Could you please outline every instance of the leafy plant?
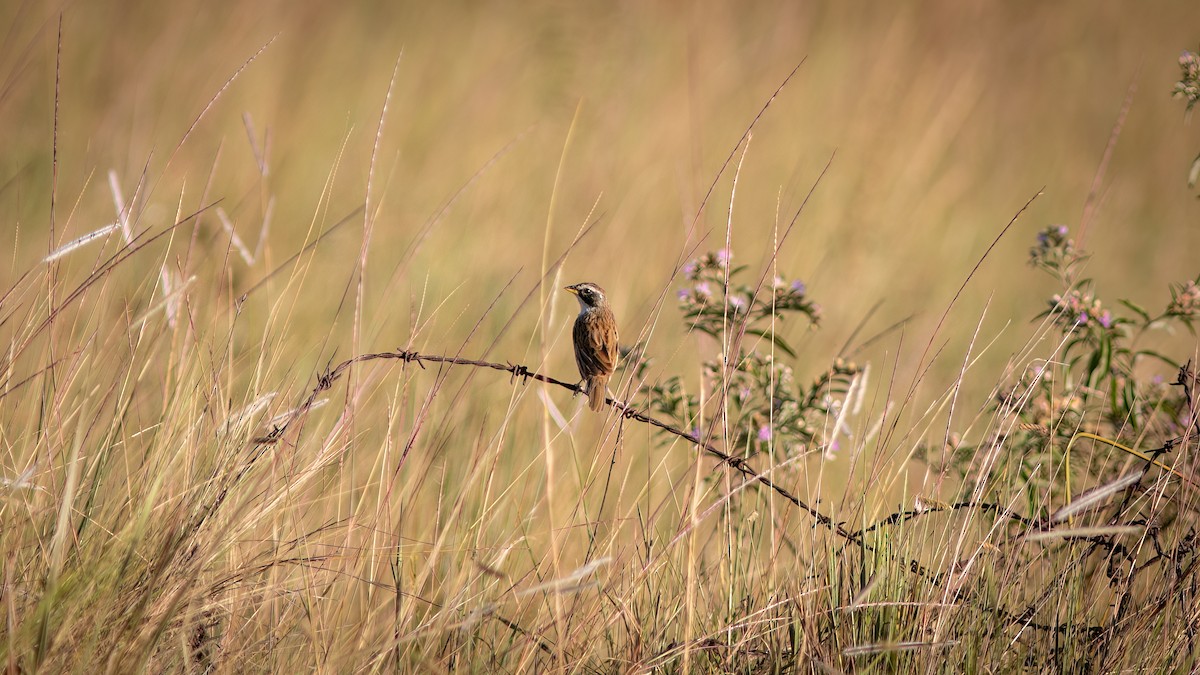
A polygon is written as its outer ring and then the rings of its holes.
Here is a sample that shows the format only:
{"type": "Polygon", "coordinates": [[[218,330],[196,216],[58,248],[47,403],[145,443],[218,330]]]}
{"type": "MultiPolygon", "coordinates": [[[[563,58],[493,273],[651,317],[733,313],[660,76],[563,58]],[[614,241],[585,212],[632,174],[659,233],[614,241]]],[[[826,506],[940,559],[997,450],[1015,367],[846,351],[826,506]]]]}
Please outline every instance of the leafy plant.
{"type": "MultiPolygon", "coordinates": [[[[721,347],[718,353],[702,362],[704,396],[689,392],[680,376],[671,376],[644,389],[648,409],[701,438],[710,432],[730,450],[747,458],[773,447],[788,457],[822,442],[824,430],[821,420],[840,406],[839,394],[845,394],[852,378],[861,370],[854,364],[839,360],[807,386],[798,384],[792,367],[779,361],[776,351],[792,359],[797,355],[785,338],[776,331],[775,322],[795,316],[807,320],[811,328],[818,327],[822,308],[809,295],[804,281],[773,277],[768,288],[757,288],[741,281],[748,267],[731,265],[732,255],[727,249],[704,254],[683,267],[685,285],[676,293],[683,321],[689,330],[714,338],[721,347]],[[727,414],[727,424],[713,424],[711,432],[702,424],[701,403],[720,398],[728,403],[711,413],[710,423],[727,414]],[[731,344],[745,344],[730,337],[739,335],[757,338],[749,348],[738,346],[735,357],[726,361],[724,351],[731,344]]],[[[637,377],[645,378],[650,360],[634,358],[637,377]]]]}
{"type": "MultiPolygon", "coordinates": [[[[1052,275],[1063,287],[1051,297],[1037,319],[1050,319],[1062,336],[1061,350],[1055,360],[1026,369],[1010,387],[999,395],[994,407],[1001,415],[1016,422],[1005,443],[1007,451],[990,475],[996,477],[1012,468],[1007,458],[1017,458],[1016,473],[1028,484],[1029,510],[1045,507],[1043,490],[1058,479],[1050,472],[1036,470],[1039,465],[1072,466],[1072,461],[1065,456],[1073,438],[1083,431],[1131,448],[1138,445],[1165,452],[1193,424],[1189,368],[1144,344],[1149,334],[1183,327],[1194,334],[1194,324],[1200,313],[1200,278],[1171,286],[1170,297],[1155,314],[1128,298],[1109,305],[1096,294],[1091,278],[1076,279],[1087,253],[1077,247],[1065,225],[1052,225],[1040,231],[1030,251],[1030,264],[1052,275]],[[1174,383],[1142,366],[1151,361],[1181,373],[1174,383]]],[[[970,476],[969,466],[979,447],[954,448],[952,468],[965,477],[970,476]]],[[[1087,466],[1096,474],[1111,472],[1118,463],[1105,461],[1073,461],[1075,467],[1087,466]]],[[[1097,452],[1111,451],[1106,445],[1097,452]]]]}

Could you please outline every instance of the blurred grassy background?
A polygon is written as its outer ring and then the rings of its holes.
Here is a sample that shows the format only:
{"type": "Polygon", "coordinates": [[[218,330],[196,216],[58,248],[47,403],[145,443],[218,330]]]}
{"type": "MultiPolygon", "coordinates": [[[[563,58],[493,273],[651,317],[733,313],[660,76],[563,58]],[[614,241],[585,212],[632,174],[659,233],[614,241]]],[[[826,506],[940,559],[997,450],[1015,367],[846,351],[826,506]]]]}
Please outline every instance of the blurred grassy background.
{"type": "MultiPolygon", "coordinates": [[[[722,162],[766,99],[801,58],[807,60],[755,129],[738,185],[732,235],[735,260],[761,270],[774,240],[834,151],[837,156],[779,257],[780,271],[803,279],[825,309],[822,330],[793,333],[801,378],[821,373],[873,304],[884,303],[860,338],[913,314],[899,357],[896,334],[861,355],[881,373],[911,373],[941,313],[980,255],[1023,203],[1046,188],[970,283],[934,348],[946,347],[927,379],[929,399],[950,386],[987,302],[981,342],[1000,334],[966,387],[965,410],[979,410],[1055,287],[1025,263],[1034,232],[1049,223],[1077,225],[1126,93],[1137,87],[1086,235],[1098,292],[1110,304],[1119,294],[1157,308],[1168,301],[1167,284],[1195,277],[1200,203],[1184,183],[1200,134],[1170,97],[1179,50],[1197,45],[1200,7],[1194,3],[942,3],[458,3],[178,2],[10,3],[0,8],[7,33],[0,49],[0,213],[11,249],[0,258],[0,287],[25,284],[50,249],[115,220],[107,173],[114,170],[127,201],[144,173],[134,219],[155,232],[216,199],[251,248],[271,202],[271,227],[261,260],[244,265],[212,210],[140,252],[25,348],[22,325],[46,314],[44,279],[5,300],[6,385],[42,395],[3,402],[5,475],[16,475],[38,455],[43,470],[62,466],[72,427],[91,413],[89,397],[140,384],[119,418],[122,462],[102,464],[114,496],[98,498],[87,518],[114,530],[140,512],[139,529],[212,486],[201,479],[235,454],[221,443],[227,418],[261,395],[278,391],[270,415],[294,407],[329,360],[410,345],[426,352],[480,355],[499,337],[490,355],[570,380],[575,372],[567,336],[574,305],[551,286],[501,332],[542,274],[589,221],[598,224],[564,262],[560,282],[593,280],[608,288],[627,338],[654,321],[655,376],[679,373],[698,382],[697,354],[712,356],[712,345],[686,339],[674,308],[671,272],[685,250],[722,247],[733,171],[722,177],[690,242],[689,225],[722,162]],[[360,336],[355,347],[356,274],[375,133],[396,59],[400,59],[376,159],[360,336]],[[137,320],[162,302],[158,273],[164,264],[189,285],[180,328],[137,320]],[[56,37],[63,16],[55,231],[49,240],[56,37]],[[64,353],[87,359],[84,374],[45,383],[35,375],[64,353]],[[308,242],[347,215],[350,220],[282,273],[256,286],[308,242]],[[202,117],[207,104],[239,66],[275,37],[202,117]],[[439,208],[508,144],[512,145],[439,217],[439,208]],[[262,175],[243,120],[248,113],[270,170],[262,175]],[[156,482],[152,513],[143,509],[138,484],[156,482]],[[663,291],[669,298],[659,318],[652,307],[663,291]]],[[[590,558],[594,543],[627,563],[639,526],[669,541],[687,504],[691,449],[655,450],[645,430],[632,431],[614,478],[617,494],[600,510],[611,437],[588,420],[578,438],[559,440],[540,404],[498,375],[455,373],[423,432],[419,411],[434,376],[378,368],[340,391],[296,445],[320,479],[291,488],[286,460],[239,493],[233,523],[203,535],[208,558],[172,557],[181,584],[197,578],[221,590],[292,536],[343,551],[327,589],[305,576],[315,620],[278,598],[263,614],[305,626],[288,637],[321,640],[347,663],[391,639],[390,615],[370,585],[402,549],[417,593],[454,607],[478,590],[476,553],[519,547],[505,572],[524,584],[561,576],[590,558]],[[357,400],[357,416],[337,417],[347,397],[357,400]],[[541,492],[547,475],[560,482],[557,496],[541,492]],[[513,412],[522,399],[544,418],[513,412]],[[336,612],[321,603],[336,583],[336,612]]],[[[211,601],[253,628],[226,628],[225,651],[253,653],[272,624],[255,613],[262,586],[211,601]]],[[[59,299],[120,245],[116,238],[64,258],[56,271],[59,299]]],[[[69,479],[56,473],[26,507],[39,532],[49,532],[69,479]]],[[[421,631],[449,625],[434,609],[405,607],[403,621],[425,658],[438,651],[421,631]]],[[[810,492],[863,492],[842,467],[795,479],[810,492]]],[[[705,543],[651,584],[682,593],[705,543]]],[[[98,610],[74,609],[55,625],[105,624],[98,610]]],[[[779,541],[748,569],[774,567],[779,541]]],[[[578,404],[556,389],[548,396],[569,414],[578,404]]],[[[1173,346],[1182,361],[1196,346],[1182,335],[1173,346]]],[[[81,570],[98,559],[81,536],[81,570]]],[[[282,572],[264,587],[292,588],[294,579],[282,572]]],[[[197,597],[188,612],[214,612],[197,597]]],[[[804,520],[780,515],[781,530],[804,520]]]]}
{"type": "MultiPolygon", "coordinates": [[[[1189,253],[1200,241],[1195,200],[1182,184],[1200,137],[1167,94],[1177,74],[1174,62],[1200,12],[1188,3],[1148,3],[1133,16],[1121,4],[859,3],[769,5],[636,3],[573,7],[538,2],[516,8],[467,4],[199,3],[88,3],[65,13],[60,133],[59,240],[98,227],[112,209],[104,173],[115,168],[128,191],[148,165],[153,187],[148,200],[159,220],[173,215],[185,184],[184,212],[195,208],[219,147],[222,151],[210,191],[252,241],[268,194],[278,199],[267,251],[278,262],[299,249],[336,160],[341,162],[322,214],[328,224],[362,203],[373,138],[394,60],[403,51],[373,187],[380,208],[368,271],[366,318],[385,348],[406,338],[409,298],[450,299],[451,308],[484,301],[519,270],[528,284],[539,271],[544,230],[551,223],[549,251],[561,251],[595,204],[600,224],[566,267],[566,279],[596,279],[611,289],[628,335],[643,323],[685,241],[687,226],[716,170],[758,108],[800,57],[808,60],[759,127],[747,158],[735,215],[734,248],[740,262],[759,265],[768,249],[778,210],[790,214],[835,148],[838,157],[780,258],[781,268],[806,279],[829,319],[804,356],[819,369],[873,303],[885,302],[874,328],[916,312],[915,336],[921,341],[981,252],[1022,203],[1045,185],[1046,191],[968,288],[956,317],[974,323],[986,298],[996,294],[987,326],[1016,325],[993,353],[1002,362],[1049,285],[1022,265],[1034,229],[1049,222],[1076,225],[1127,88],[1139,87],[1101,192],[1100,210],[1085,243],[1096,255],[1099,292],[1118,288],[1149,305],[1162,301],[1167,283],[1195,274],[1189,253]],[[497,150],[519,137],[515,147],[456,204],[423,245],[403,280],[390,275],[421,224],[497,150]],[[234,82],[157,180],[183,134],[226,78],[276,33],[278,40],[234,82]],[[259,184],[241,113],[250,112],[259,134],[271,130],[270,175],[259,184]],[[560,156],[563,164],[554,213],[548,212],[560,156]]],[[[14,275],[47,250],[55,10],[29,3],[8,7],[0,123],[6,131],[0,212],[20,233],[7,274],[14,275]]],[[[348,279],[357,260],[360,224],[322,244],[302,306],[288,333],[325,332],[348,279]]],[[[700,227],[712,249],[722,242],[729,178],[720,184],[700,227]]],[[[212,218],[202,235],[212,253],[225,246],[212,218]]],[[[255,282],[264,271],[233,268],[235,289],[255,282]]]]}

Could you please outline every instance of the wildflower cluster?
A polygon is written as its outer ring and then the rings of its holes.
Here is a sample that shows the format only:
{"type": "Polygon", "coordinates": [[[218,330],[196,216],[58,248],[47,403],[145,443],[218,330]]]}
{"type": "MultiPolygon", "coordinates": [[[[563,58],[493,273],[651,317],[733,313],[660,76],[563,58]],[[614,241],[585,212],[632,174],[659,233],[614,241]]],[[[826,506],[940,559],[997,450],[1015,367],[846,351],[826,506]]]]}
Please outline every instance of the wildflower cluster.
{"type": "MultiPolygon", "coordinates": [[[[839,360],[807,386],[798,384],[792,368],[778,360],[771,349],[741,349],[727,361],[722,354],[702,362],[704,400],[722,399],[724,403],[716,414],[725,418],[716,428],[727,451],[748,457],[773,448],[784,455],[794,455],[821,442],[818,433],[827,426],[821,418],[829,414],[860,369],[854,364],[839,360]]],[[[720,339],[726,331],[745,329],[746,334],[764,338],[781,353],[794,358],[795,354],[786,341],[772,330],[771,320],[799,313],[815,326],[820,316],[820,306],[810,298],[804,282],[777,276],[763,292],[738,281],[747,268],[731,266],[732,255],[727,249],[702,255],[682,268],[687,285],[677,294],[685,325],[692,329],[720,339]]],[[[689,392],[680,377],[675,376],[644,388],[649,409],[700,436],[707,432],[700,408],[701,395],[689,392]]],[[[643,379],[648,375],[650,361],[639,354],[635,346],[629,359],[622,359],[634,365],[636,378],[643,379]]]]}
{"type": "Polygon", "coordinates": [[[1197,53],[1184,50],[1179,58],[1179,65],[1181,72],[1179,81],[1175,84],[1172,94],[1174,98],[1181,98],[1186,101],[1187,109],[1189,112],[1200,98],[1200,57],[1197,53]]]}
{"type": "Polygon", "coordinates": [[[1180,320],[1190,327],[1193,321],[1200,316],[1200,289],[1195,280],[1190,280],[1171,289],[1172,299],[1167,308],[1166,315],[1180,320]]]}
{"type": "Polygon", "coordinates": [[[1049,225],[1037,234],[1036,244],[1030,249],[1030,264],[1042,269],[1050,273],[1065,282],[1071,274],[1076,265],[1087,257],[1076,248],[1074,240],[1068,237],[1069,231],[1066,225],[1049,225]]]}
{"type": "Polygon", "coordinates": [[[690,281],[698,281],[705,280],[722,281],[732,259],[732,252],[728,249],[721,249],[714,252],[708,252],[696,259],[685,264],[682,271],[686,279],[690,281]]]}
{"type": "Polygon", "coordinates": [[[1049,307],[1038,317],[1051,316],[1064,333],[1077,334],[1075,339],[1093,342],[1102,338],[1103,333],[1119,329],[1120,325],[1128,321],[1115,317],[1089,289],[1090,280],[1076,281],[1074,271],[1076,265],[1087,258],[1086,253],[1077,248],[1066,225],[1051,225],[1038,232],[1035,243],[1030,250],[1030,263],[1054,276],[1060,283],[1071,288],[1060,294],[1053,294],[1048,303],[1049,307]]]}
{"type": "MultiPolygon", "coordinates": [[[[1164,385],[1162,377],[1144,364],[1158,363],[1181,373],[1180,364],[1161,353],[1140,345],[1142,336],[1175,323],[1191,328],[1194,320],[1200,317],[1200,288],[1194,280],[1171,287],[1171,299],[1156,315],[1127,299],[1108,307],[1092,293],[1090,279],[1075,279],[1069,268],[1087,256],[1075,247],[1065,226],[1051,226],[1039,232],[1031,251],[1031,263],[1055,276],[1067,288],[1052,297],[1040,318],[1050,316],[1066,337],[1053,363],[1027,369],[1008,391],[998,396],[995,406],[1000,415],[1015,417],[1017,432],[1004,440],[1012,451],[993,471],[1003,472],[1014,469],[1004,462],[1017,462],[1015,469],[1029,481],[1030,509],[1036,508],[1043,489],[1059,479],[1053,475],[1040,475],[1036,467],[1046,459],[1046,452],[1054,453],[1052,464],[1062,463],[1070,437],[1082,430],[1133,446],[1168,446],[1191,425],[1192,414],[1186,388],[1164,385]]],[[[965,479],[972,454],[969,447],[953,459],[965,479]]],[[[1096,461],[1096,472],[1111,471],[1111,461],[1096,461]]]]}
{"type": "Polygon", "coordinates": [[[1113,328],[1117,321],[1108,309],[1103,308],[1101,301],[1089,293],[1075,289],[1068,291],[1065,295],[1055,294],[1050,301],[1050,312],[1056,322],[1067,332],[1081,328],[1085,329],[1096,327],[1107,330],[1113,328]]]}
{"type": "Polygon", "coordinates": [[[728,446],[741,450],[748,456],[766,450],[772,442],[786,455],[799,451],[813,440],[813,431],[809,426],[795,397],[795,382],[792,368],[776,361],[771,354],[750,353],[741,358],[727,378],[720,362],[710,361],[705,363],[705,382],[709,391],[720,392],[725,386],[728,396],[728,446]]]}
{"type": "Polygon", "coordinates": [[[1026,369],[1022,376],[1007,390],[997,394],[997,402],[1001,407],[1015,410],[1020,409],[1022,420],[1026,425],[1044,429],[1060,426],[1074,429],[1083,422],[1084,406],[1083,393],[1077,389],[1068,391],[1056,391],[1057,374],[1044,362],[1026,369]]]}
{"type": "Polygon", "coordinates": [[[1053,359],[1026,367],[991,403],[1005,430],[974,444],[948,443],[943,447],[919,446],[915,456],[938,470],[954,471],[969,490],[982,489],[1015,474],[1025,483],[1026,511],[1045,513],[1048,490],[1062,490],[1063,473],[1044,470],[1048,466],[1066,466],[1069,451],[1073,482],[1081,468],[1090,474],[1084,482],[1098,484],[1112,479],[1124,466],[1113,462],[1108,445],[1079,443],[1078,432],[1086,432],[1129,447],[1170,448],[1194,426],[1194,411],[1189,387],[1195,371],[1142,344],[1145,335],[1180,324],[1189,327],[1200,315],[1200,278],[1171,287],[1171,298],[1156,314],[1125,298],[1108,305],[1095,296],[1089,279],[1078,279],[1072,268],[1088,254],[1075,246],[1067,227],[1055,224],[1038,232],[1030,251],[1030,263],[1054,276],[1063,286],[1038,318],[1050,317],[1064,337],[1053,359]],[[979,474],[978,456],[1003,446],[987,473],[979,474]],[[1087,458],[1089,450],[1100,456],[1087,458]]]}
{"type": "Polygon", "coordinates": [[[677,295],[679,305],[690,328],[719,339],[725,329],[734,323],[746,325],[748,334],[764,337],[770,335],[780,349],[794,357],[794,353],[785,341],[768,332],[770,318],[782,319],[791,312],[802,314],[815,326],[821,317],[821,307],[809,297],[805,283],[800,280],[789,281],[782,277],[775,277],[766,292],[734,280],[746,267],[731,267],[732,253],[726,249],[715,252],[709,252],[684,266],[683,274],[688,283],[677,295]]]}
{"type": "MultiPolygon", "coordinates": [[[[743,353],[727,367],[721,360],[708,360],[703,363],[704,386],[709,398],[725,396],[726,405],[719,412],[728,420],[717,429],[725,433],[722,440],[731,453],[748,458],[772,448],[783,456],[793,456],[822,443],[821,431],[827,427],[824,417],[835,413],[852,379],[862,370],[855,363],[839,360],[807,386],[798,385],[792,367],[780,362],[769,353],[751,351],[743,353]]],[[[697,424],[701,397],[686,391],[681,378],[674,376],[663,382],[646,387],[649,407],[657,414],[670,419],[680,428],[689,429],[699,438],[707,432],[697,424]]]]}

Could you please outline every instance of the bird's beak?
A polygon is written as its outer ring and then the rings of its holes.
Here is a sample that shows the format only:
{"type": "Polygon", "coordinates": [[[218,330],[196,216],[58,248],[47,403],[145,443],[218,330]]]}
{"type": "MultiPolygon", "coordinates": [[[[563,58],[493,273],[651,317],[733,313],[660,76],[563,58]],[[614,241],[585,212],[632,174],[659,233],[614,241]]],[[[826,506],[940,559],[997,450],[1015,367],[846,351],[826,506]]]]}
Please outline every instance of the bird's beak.
{"type": "Polygon", "coordinates": [[[579,292],[575,286],[568,286],[563,289],[570,293],[574,295],[578,295],[579,292]]]}

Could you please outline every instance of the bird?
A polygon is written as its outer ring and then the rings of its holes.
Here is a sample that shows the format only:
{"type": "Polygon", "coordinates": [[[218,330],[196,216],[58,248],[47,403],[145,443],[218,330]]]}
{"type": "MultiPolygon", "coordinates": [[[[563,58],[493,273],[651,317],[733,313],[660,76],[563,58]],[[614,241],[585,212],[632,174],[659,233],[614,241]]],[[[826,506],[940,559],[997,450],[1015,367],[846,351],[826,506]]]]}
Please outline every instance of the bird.
{"type": "Polygon", "coordinates": [[[599,411],[606,401],[607,384],[616,366],[619,354],[617,322],[604,290],[596,283],[584,282],[565,287],[566,291],[575,295],[580,305],[580,312],[575,321],[573,331],[573,340],[576,362],[582,379],[580,388],[588,397],[589,408],[593,411],[599,411]]]}

